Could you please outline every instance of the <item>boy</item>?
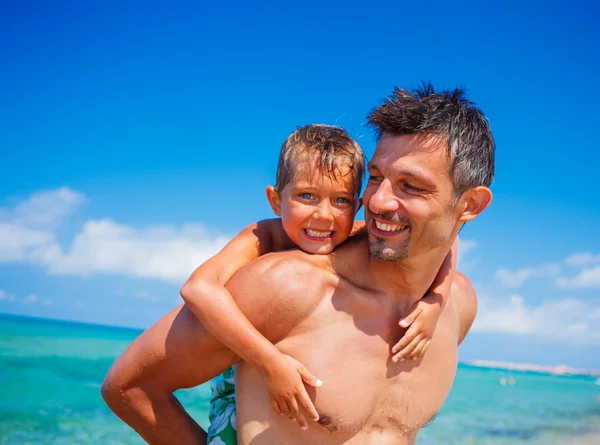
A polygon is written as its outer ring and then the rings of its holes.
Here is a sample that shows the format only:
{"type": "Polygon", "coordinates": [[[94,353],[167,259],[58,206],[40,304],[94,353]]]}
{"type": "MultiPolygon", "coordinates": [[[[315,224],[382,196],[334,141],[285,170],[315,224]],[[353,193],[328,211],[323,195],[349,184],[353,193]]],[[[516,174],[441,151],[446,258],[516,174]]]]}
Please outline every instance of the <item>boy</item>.
{"type": "MultiPolygon", "coordinates": [[[[219,253],[199,267],[181,289],[181,294],[187,305],[200,320],[207,331],[240,357],[258,370],[264,378],[273,410],[298,422],[300,428],[307,428],[304,411],[317,421],[318,415],[303,383],[317,387],[323,384],[298,361],[282,353],[256,330],[240,310],[225,287],[228,280],[243,266],[261,255],[297,247],[310,254],[328,254],[351,235],[359,235],[364,232],[364,223],[353,221],[360,204],[360,194],[365,168],[363,151],[342,128],[323,125],[310,125],[299,128],[288,137],[281,149],[277,172],[276,186],[267,187],[266,194],[274,213],[280,218],[262,221],[246,228],[219,253]]],[[[446,302],[455,270],[456,248],[455,244],[445,260],[429,292],[399,323],[402,328],[411,327],[392,349],[394,361],[417,357],[425,352],[440,314],[446,302]]],[[[235,400],[233,370],[228,370],[213,382],[208,444],[235,444],[235,400]]]]}

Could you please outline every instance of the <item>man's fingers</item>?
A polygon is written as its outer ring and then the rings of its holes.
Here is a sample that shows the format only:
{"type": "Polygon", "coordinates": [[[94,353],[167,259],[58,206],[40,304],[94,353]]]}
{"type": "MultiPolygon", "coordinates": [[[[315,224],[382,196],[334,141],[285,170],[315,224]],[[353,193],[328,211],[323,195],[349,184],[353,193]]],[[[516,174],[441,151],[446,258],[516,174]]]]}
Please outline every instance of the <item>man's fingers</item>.
{"type": "Polygon", "coordinates": [[[401,327],[405,328],[411,325],[420,314],[421,314],[422,310],[420,307],[416,306],[412,309],[411,309],[410,313],[399,321],[400,328],[401,327]]]}
{"type": "Polygon", "coordinates": [[[303,391],[297,395],[298,401],[309,414],[314,421],[318,421],[319,417],[318,413],[315,408],[313,403],[306,392],[303,388],[303,391]]]}
{"type": "Polygon", "coordinates": [[[318,387],[322,386],[323,382],[320,380],[304,367],[299,367],[298,371],[301,376],[302,380],[306,383],[314,387],[318,387]]]}

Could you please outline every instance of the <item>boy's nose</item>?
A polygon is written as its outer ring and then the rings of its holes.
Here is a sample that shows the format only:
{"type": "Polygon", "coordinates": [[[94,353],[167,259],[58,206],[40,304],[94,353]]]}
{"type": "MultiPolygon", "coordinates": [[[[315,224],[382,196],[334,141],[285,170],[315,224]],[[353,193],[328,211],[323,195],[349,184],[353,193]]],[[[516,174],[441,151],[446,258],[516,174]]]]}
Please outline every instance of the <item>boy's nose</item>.
{"type": "Polygon", "coordinates": [[[333,218],[333,213],[330,202],[328,201],[324,200],[316,207],[314,215],[315,215],[315,218],[323,220],[331,221],[333,218]]]}

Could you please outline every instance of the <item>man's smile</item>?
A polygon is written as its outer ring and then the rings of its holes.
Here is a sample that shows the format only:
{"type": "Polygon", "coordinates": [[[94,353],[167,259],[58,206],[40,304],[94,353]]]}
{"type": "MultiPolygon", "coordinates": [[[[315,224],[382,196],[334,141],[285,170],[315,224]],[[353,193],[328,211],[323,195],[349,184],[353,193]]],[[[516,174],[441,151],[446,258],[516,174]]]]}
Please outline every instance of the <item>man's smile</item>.
{"type": "Polygon", "coordinates": [[[410,227],[406,224],[396,224],[389,222],[383,222],[373,219],[373,223],[372,228],[373,233],[379,236],[392,236],[405,231],[410,227]]]}

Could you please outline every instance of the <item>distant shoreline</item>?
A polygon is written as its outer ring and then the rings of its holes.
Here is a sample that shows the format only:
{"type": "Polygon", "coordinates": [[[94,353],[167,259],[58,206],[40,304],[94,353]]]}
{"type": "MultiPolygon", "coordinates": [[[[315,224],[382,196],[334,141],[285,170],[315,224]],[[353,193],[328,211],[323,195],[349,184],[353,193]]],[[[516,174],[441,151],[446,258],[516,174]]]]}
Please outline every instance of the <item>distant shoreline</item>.
{"type": "Polygon", "coordinates": [[[600,370],[591,370],[571,367],[563,364],[557,365],[540,365],[521,363],[515,363],[500,361],[479,360],[465,361],[465,364],[481,368],[498,369],[516,371],[529,371],[555,375],[591,376],[600,378],[600,370]]]}
{"type": "Polygon", "coordinates": [[[52,324],[71,325],[69,324],[94,328],[105,328],[117,330],[130,331],[140,333],[146,329],[141,328],[104,324],[73,320],[41,317],[35,316],[6,313],[0,313],[0,319],[19,319],[32,322],[52,324]]]}

